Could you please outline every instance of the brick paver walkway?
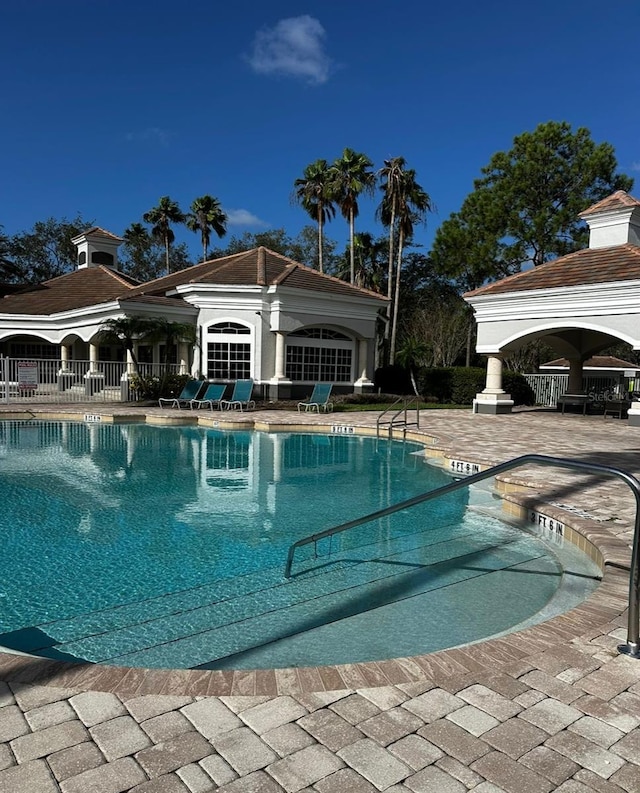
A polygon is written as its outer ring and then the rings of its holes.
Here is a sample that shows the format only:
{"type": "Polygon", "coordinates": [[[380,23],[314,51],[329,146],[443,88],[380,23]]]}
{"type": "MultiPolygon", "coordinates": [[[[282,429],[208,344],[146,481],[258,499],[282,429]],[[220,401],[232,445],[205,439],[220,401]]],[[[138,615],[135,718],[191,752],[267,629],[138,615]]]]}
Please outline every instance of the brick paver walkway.
{"type": "MultiPolygon", "coordinates": [[[[625,592],[635,503],[622,483],[532,467],[509,476],[510,482],[528,485],[531,503],[551,503],[578,510],[573,524],[601,548],[606,565],[603,585],[585,605],[551,622],[502,639],[417,658],[327,668],[234,673],[113,669],[94,666],[76,667],[0,654],[0,755],[0,793],[207,793],[216,789],[226,793],[332,793],[336,792],[445,793],[472,790],[478,793],[594,793],[640,793],[640,661],[618,653],[617,645],[626,638],[625,592]]],[[[422,415],[422,430],[429,446],[453,459],[489,463],[532,452],[605,463],[640,475],[640,431],[618,420],[534,412],[492,417],[457,411],[433,412],[422,415]]],[[[281,426],[293,423],[375,425],[375,414],[337,414],[331,418],[264,411],[247,415],[241,420],[281,426]]],[[[159,414],[159,410],[101,405],[99,413],[159,414]]],[[[82,408],[70,406],[64,410],[82,416],[82,408]]]]}

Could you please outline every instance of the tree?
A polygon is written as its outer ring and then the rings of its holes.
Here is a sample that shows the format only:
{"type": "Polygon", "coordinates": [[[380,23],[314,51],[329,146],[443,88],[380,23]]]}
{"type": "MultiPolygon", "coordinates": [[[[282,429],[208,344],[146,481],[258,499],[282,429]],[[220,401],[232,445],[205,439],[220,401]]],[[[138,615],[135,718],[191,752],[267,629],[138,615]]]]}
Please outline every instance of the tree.
{"type": "Polygon", "coordinates": [[[150,326],[147,338],[151,341],[161,343],[164,347],[161,363],[164,367],[162,377],[160,391],[164,392],[164,386],[170,374],[168,370],[169,355],[169,351],[180,342],[184,342],[195,345],[197,337],[195,325],[177,322],[169,320],[163,317],[157,317],[150,321],[150,326]]]}
{"type": "Polygon", "coordinates": [[[139,366],[135,351],[135,343],[148,338],[155,327],[152,320],[140,317],[130,317],[126,317],[108,319],[99,327],[99,336],[101,344],[120,346],[131,355],[135,374],[139,375],[139,366]]]}
{"type": "MultiPolygon", "coordinates": [[[[385,290],[387,240],[383,237],[376,239],[368,232],[359,232],[354,235],[355,285],[381,293],[385,290]]],[[[350,276],[350,249],[346,248],[336,271],[336,276],[346,281],[350,276]]]]}
{"type": "MultiPolygon", "coordinates": [[[[123,233],[124,242],[120,251],[119,260],[122,271],[142,282],[150,281],[161,276],[166,269],[164,248],[160,241],[153,237],[145,226],[140,223],[132,223],[123,233]]],[[[191,266],[190,255],[185,243],[171,245],[170,253],[170,267],[172,273],[191,266]]]]}
{"type": "MultiPolygon", "coordinates": [[[[389,230],[387,298],[391,301],[393,293],[394,248],[396,229],[396,218],[398,210],[398,204],[402,188],[402,181],[404,174],[405,160],[402,156],[384,161],[384,166],[379,172],[382,182],[381,188],[384,192],[384,197],[376,215],[389,230]]],[[[388,339],[389,331],[389,323],[384,334],[388,339]]]]}
{"type": "Polygon", "coordinates": [[[171,224],[181,224],[185,222],[185,216],[180,209],[178,203],[171,200],[169,196],[164,196],[159,199],[159,204],[143,215],[143,221],[152,225],[151,234],[163,242],[165,250],[165,255],[166,271],[168,275],[171,271],[170,266],[170,247],[175,239],[175,234],[171,228],[171,224]]]}
{"type": "Polygon", "coordinates": [[[19,270],[11,258],[11,241],[9,237],[2,232],[2,226],[0,226],[0,281],[10,282],[19,277],[19,270]]]}
{"type": "Polygon", "coordinates": [[[415,374],[418,366],[424,365],[424,360],[428,351],[427,346],[423,339],[413,335],[406,337],[398,350],[397,359],[399,364],[408,370],[415,395],[419,397],[415,374]]]}
{"type": "Polygon", "coordinates": [[[71,271],[76,267],[77,257],[77,248],[70,240],[95,224],[91,221],[86,221],[79,215],[70,220],[64,217],[60,219],[51,217],[43,221],[36,221],[31,230],[16,234],[10,238],[8,254],[15,267],[16,278],[31,283],[39,283],[59,276],[71,271]]]}
{"type": "Polygon", "coordinates": [[[330,167],[329,193],[338,205],[342,215],[349,223],[350,269],[350,283],[355,284],[355,253],[354,228],[355,218],[359,215],[358,199],[361,194],[372,194],[375,182],[375,175],[371,170],[372,162],[365,154],[359,153],[349,148],[345,148],[341,157],[336,160],[330,167]]]}
{"type": "Polygon", "coordinates": [[[200,232],[203,249],[203,261],[207,260],[211,231],[215,232],[219,238],[223,237],[227,230],[227,216],[222,209],[219,200],[209,195],[203,195],[193,201],[190,208],[191,212],[186,218],[186,225],[191,231],[200,232]]]}
{"type": "Polygon", "coordinates": [[[617,164],[612,146],[607,143],[595,145],[587,128],[579,128],[574,133],[567,122],[548,122],[515,138],[512,150],[495,154],[482,172],[483,176],[475,182],[475,191],[466,198],[460,211],[454,214],[437,230],[431,255],[441,272],[457,280],[463,289],[474,289],[486,282],[519,271],[525,263],[531,262],[534,266],[584,247],[587,243],[587,228],[577,217],[584,209],[619,189],[630,190],[633,184],[632,178],[616,173],[617,164]]]}
{"type": "Polygon", "coordinates": [[[426,214],[433,209],[430,197],[415,180],[415,172],[412,168],[403,171],[399,184],[396,209],[396,220],[398,228],[397,262],[396,267],[392,316],[392,325],[389,358],[390,365],[394,363],[400,301],[400,290],[403,250],[405,242],[411,239],[415,223],[426,222],[426,214]]]}
{"type": "Polygon", "coordinates": [[[311,218],[317,222],[318,232],[317,250],[318,254],[318,268],[320,272],[324,272],[324,259],[323,255],[324,241],[324,224],[335,216],[335,207],[332,200],[331,183],[331,170],[326,160],[320,158],[306,167],[301,178],[296,179],[294,185],[295,189],[294,194],[295,199],[307,212],[311,218]]]}

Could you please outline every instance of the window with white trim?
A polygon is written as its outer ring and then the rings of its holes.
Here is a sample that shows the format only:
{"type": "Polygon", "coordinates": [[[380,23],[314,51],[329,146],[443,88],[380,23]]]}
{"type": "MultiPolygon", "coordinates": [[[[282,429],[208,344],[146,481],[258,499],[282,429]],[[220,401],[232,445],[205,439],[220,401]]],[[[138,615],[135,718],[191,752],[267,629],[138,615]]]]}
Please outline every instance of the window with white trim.
{"type": "Polygon", "coordinates": [[[244,336],[250,336],[251,330],[248,326],[233,322],[226,321],[212,325],[207,328],[207,333],[210,339],[207,340],[207,379],[247,379],[251,377],[251,340],[238,338],[244,336]]]}
{"type": "Polygon", "coordinates": [[[347,336],[332,329],[312,327],[290,333],[287,337],[286,362],[286,375],[291,381],[330,382],[349,382],[353,380],[352,371],[355,342],[347,336]]]}

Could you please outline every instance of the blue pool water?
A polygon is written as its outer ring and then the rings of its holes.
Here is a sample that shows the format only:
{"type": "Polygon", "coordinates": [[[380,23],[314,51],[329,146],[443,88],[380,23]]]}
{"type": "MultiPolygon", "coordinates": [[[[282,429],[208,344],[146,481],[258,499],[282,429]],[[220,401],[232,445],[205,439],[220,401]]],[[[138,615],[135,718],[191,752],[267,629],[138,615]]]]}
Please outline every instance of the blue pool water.
{"type": "Polygon", "coordinates": [[[351,662],[427,652],[492,635],[523,623],[559,600],[571,604],[591,590],[596,572],[573,548],[553,549],[532,535],[478,511],[465,488],[441,499],[366,525],[298,552],[291,581],[282,577],[288,549],[293,541],[450,482],[445,472],[425,464],[418,445],[359,436],[221,431],[203,428],[46,422],[0,422],[0,535],[5,550],[0,559],[0,646],[50,657],[147,667],[251,668],[351,662]]]}

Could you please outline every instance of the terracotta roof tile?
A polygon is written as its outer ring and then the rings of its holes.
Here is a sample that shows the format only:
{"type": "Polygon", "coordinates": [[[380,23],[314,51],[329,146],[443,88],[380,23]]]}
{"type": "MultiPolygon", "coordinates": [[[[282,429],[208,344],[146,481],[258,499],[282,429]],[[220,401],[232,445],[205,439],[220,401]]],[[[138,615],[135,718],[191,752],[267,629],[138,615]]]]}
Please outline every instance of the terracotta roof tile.
{"type": "Polygon", "coordinates": [[[640,207],[640,201],[622,190],[619,190],[614,193],[589,207],[578,215],[581,219],[603,211],[618,209],[619,208],[640,207]]]}
{"type": "Polygon", "coordinates": [[[629,244],[593,249],[585,249],[543,264],[533,269],[516,274],[466,293],[465,297],[499,294],[522,291],[547,289],[630,280],[640,280],[640,247],[629,244]]]}
{"type": "Polygon", "coordinates": [[[118,299],[139,284],[136,280],[109,268],[100,266],[82,269],[50,280],[16,294],[5,296],[0,302],[0,314],[50,315],[81,308],[118,299]]]}
{"type": "Polygon", "coordinates": [[[80,237],[85,236],[98,236],[107,238],[113,241],[123,242],[124,239],[98,226],[94,226],[90,228],[81,232],[71,240],[72,242],[80,237]]]}
{"type": "Polygon", "coordinates": [[[135,290],[135,294],[165,294],[180,285],[200,283],[235,286],[259,286],[284,285],[295,288],[348,296],[367,296],[386,302],[386,298],[378,293],[351,285],[339,279],[318,272],[264,247],[260,247],[249,251],[198,264],[140,286],[135,290]]]}
{"type": "MultiPolygon", "coordinates": [[[[583,362],[583,367],[610,369],[612,368],[621,369],[640,369],[638,365],[618,358],[613,356],[593,356],[583,362]]],[[[565,358],[561,358],[542,364],[540,368],[569,368],[569,361],[565,358]]]]}

